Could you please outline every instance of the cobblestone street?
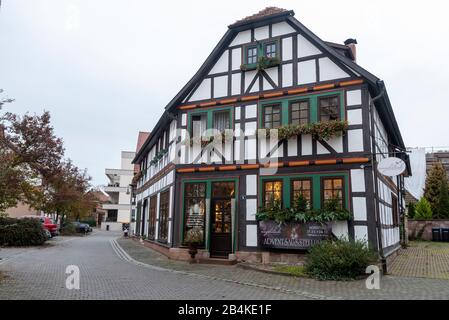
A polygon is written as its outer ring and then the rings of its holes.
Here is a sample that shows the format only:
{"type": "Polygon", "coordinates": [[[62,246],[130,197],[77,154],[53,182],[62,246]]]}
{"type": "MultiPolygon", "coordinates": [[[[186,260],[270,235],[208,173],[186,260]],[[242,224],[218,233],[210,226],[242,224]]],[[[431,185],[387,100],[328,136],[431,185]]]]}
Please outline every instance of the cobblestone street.
{"type": "Polygon", "coordinates": [[[321,281],[262,273],[243,269],[237,266],[193,265],[170,260],[130,239],[114,240],[120,235],[106,232],[97,232],[86,237],[59,237],[43,248],[0,249],[0,270],[6,277],[0,285],[0,299],[449,299],[449,281],[445,280],[388,276],[382,278],[380,290],[366,290],[364,281],[341,282],[321,281]],[[81,290],[68,290],[65,286],[66,277],[65,270],[68,265],[77,265],[80,269],[81,290]]]}

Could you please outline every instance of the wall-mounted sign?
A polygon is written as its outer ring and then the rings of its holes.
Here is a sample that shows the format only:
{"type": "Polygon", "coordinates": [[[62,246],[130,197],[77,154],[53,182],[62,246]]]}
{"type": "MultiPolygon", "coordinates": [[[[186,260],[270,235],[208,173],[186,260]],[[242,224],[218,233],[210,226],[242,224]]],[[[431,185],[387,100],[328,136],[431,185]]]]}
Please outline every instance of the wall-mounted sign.
{"type": "Polygon", "coordinates": [[[316,223],[308,223],[304,224],[300,223],[294,223],[280,224],[274,221],[259,221],[259,237],[260,245],[265,248],[287,249],[308,250],[312,245],[316,244],[329,237],[331,233],[331,229],[328,225],[324,225],[316,223]]]}
{"type": "Polygon", "coordinates": [[[385,158],[379,162],[377,167],[379,172],[384,175],[387,176],[392,177],[400,175],[406,170],[406,165],[404,161],[398,158],[392,157],[388,158],[385,158]]]}

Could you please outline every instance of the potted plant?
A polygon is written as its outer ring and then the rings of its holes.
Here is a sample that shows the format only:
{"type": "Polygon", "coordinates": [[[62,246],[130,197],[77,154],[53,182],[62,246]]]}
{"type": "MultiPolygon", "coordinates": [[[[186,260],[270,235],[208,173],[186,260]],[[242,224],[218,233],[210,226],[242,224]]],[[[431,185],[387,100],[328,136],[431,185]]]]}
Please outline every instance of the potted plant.
{"type": "Polygon", "coordinates": [[[193,262],[198,251],[198,247],[203,241],[203,232],[202,228],[197,227],[189,230],[188,230],[184,239],[184,242],[188,245],[189,249],[189,253],[191,257],[191,262],[193,262]]]}

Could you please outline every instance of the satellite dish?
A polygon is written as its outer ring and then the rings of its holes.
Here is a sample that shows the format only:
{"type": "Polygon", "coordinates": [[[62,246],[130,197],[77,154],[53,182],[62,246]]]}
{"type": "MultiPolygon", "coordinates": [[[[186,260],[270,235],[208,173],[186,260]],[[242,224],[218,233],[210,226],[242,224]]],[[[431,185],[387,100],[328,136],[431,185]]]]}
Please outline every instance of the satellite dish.
{"type": "Polygon", "coordinates": [[[382,160],[379,162],[377,167],[379,172],[384,175],[387,176],[392,177],[400,175],[406,170],[406,166],[405,162],[401,159],[394,157],[389,157],[391,158],[386,158],[382,160]]]}

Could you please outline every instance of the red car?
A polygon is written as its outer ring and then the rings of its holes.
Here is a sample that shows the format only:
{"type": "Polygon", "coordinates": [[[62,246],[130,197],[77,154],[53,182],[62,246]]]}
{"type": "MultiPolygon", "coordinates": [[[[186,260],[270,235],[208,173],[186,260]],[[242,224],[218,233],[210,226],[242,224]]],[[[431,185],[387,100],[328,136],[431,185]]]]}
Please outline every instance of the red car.
{"type": "Polygon", "coordinates": [[[52,237],[57,235],[58,233],[58,227],[51,218],[47,217],[40,217],[40,220],[45,228],[51,233],[52,237]]]}
{"type": "Polygon", "coordinates": [[[50,233],[52,237],[58,235],[58,225],[54,223],[54,222],[51,218],[47,217],[33,216],[25,216],[22,218],[32,218],[39,219],[45,229],[47,229],[50,233]]]}

